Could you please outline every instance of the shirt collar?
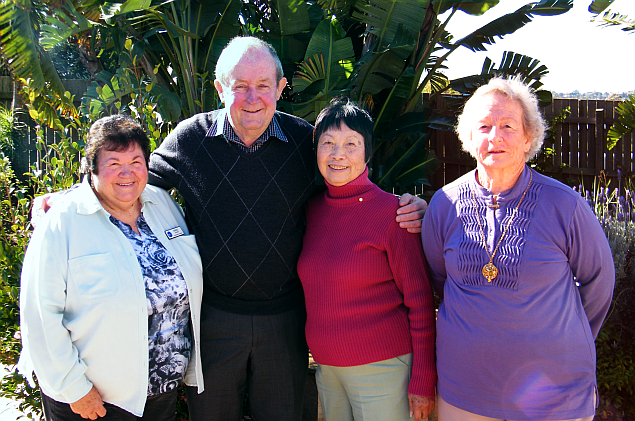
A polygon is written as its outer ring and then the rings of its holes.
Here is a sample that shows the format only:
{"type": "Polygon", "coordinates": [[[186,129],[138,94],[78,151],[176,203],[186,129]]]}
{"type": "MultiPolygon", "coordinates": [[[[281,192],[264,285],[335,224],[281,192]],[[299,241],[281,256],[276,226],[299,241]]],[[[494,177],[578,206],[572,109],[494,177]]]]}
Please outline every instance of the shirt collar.
{"type": "MultiPolygon", "coordinates": [[[[234,130],[229,122],[229,118],[227,112],[227,108],[223,108],[205,136],[224,136],[227,140],[242,144],[244,145],[234,130]]],[[[262,143],[269,139],[269,137],[275,137],[287,143],[288,139],[282,128],[275,113],[272,120],[266,129],[256,141],[256,143],[262,143]]]]}

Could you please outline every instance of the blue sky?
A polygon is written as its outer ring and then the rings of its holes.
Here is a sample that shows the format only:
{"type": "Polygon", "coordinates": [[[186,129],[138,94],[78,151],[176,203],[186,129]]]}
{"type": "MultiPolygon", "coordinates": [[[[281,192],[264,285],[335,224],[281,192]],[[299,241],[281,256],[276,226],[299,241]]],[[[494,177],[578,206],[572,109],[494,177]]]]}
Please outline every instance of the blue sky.
{"type": "MultiPolygon", "coordinates": [[[[451,79],[480,72],[485,57],[489,57],[496,64],[500,63],[503,51],[508,50],[535,58],[548,67],[550,73],[542,79],[546,89],[561,92],[569,92],[574,91],[623,92],[635,90],[635,31],[625,32],[615,27],[599,27],[597,23],[589,22],[593,16],[587,9],[592,0],[574,0],[574,8],[563,15],[555,16],[535,16],[533,21],[514,33],[499,40],[485,52],[475,53],[463,48],[456,51],[450,56],[446,73],[451,79]]],[[[459,11],[448,24],[448,31],[458,39],[502,15],[516,10],[532,0],[502,0],[499,4],[480,17],[469,16],[459,11]]],[[[635,0],[616,0],[610,9],[627,15],[631,19],[635,19],[635,0]]]]}

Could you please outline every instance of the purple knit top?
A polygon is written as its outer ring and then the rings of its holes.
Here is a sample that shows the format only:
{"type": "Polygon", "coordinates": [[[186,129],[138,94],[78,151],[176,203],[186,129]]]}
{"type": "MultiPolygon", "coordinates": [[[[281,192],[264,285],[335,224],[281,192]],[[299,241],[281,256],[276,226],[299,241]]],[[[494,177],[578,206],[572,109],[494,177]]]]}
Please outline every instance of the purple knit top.
{"type": "Polygon", "coordinates": [[[611,251],[598,221],[580,195],[567,186],[534,171],[532,183],[498,250],[493,262],[499,270],[498,276],[489,284],[482,274],[482,268],[489,261],[479,229],[477,213],[482,225],[488,248],[492,252],[529,182],[530,170],[527,166],[515,186],[498,196],[498,209],[489,208],[493,195],[477,183],[474,170],[436,193],[424,218],[422,237],[424,250],[436,292],[443,298],[437,318],[437,354],[438,392],[446,402],[466,411],[493,418],[513,420],[557,420],[587,417],[595,413],[594,393],[596,389],[594,341],[610,305],[615,276],[611,251]]]}

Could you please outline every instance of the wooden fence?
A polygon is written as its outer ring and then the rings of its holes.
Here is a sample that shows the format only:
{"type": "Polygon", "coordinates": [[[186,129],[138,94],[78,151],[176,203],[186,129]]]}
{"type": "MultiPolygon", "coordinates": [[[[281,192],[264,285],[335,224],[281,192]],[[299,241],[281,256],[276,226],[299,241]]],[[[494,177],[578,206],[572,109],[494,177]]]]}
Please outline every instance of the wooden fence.
{"type": "MultiPolygon", "coordinates": [[[[634,132],[620,140],[610,152],[606,146],[606,135],[610,127],[619,117],[615,110],[620,101],[564,99],[555,99],[551,105],[543,109],[543,115],[548,123],[566,107],[570,107],[571,113],[564,123],[556,125],[553,144],[546,140],[544,147],[553,147],[554,153],[547,164],[554,169],[547,174],[561,181],[577,184],[581,182],[588,187],[592,186],[594,178],[603,171],[609,179],[616,180],[618,167],[626,174],[635,174],[634,132]],[[560,171],[556,171],[562,164],[566,164],[560,171]]],[[[432,188],[436,190],[475,168],[475,160],[468,154],[462,151],[460,143],[454,132],[436,131],[432,134],[430,147],[436,154],[442,165],[431,180],[432,188]]],[[[444,107],[445,98],[439,98],[438,107],[444,107]]],[[[617,186],[615,181],[610,185],[617,186]]]]}

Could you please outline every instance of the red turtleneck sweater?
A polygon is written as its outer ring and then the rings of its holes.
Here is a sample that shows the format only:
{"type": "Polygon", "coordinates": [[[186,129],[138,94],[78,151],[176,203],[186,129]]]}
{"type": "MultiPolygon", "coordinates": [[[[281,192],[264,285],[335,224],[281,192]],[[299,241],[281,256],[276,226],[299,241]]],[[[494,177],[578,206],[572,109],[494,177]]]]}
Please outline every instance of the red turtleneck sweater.
{"type": "Polygon", "coordinates": [[[435,360],[435,323],[433,298],[425,267],[420,236],[399,227],[395,219],[399,198],[383,191],[369,181],[366,170],[361,176],[342,187],[327,185],[328,191],[310,201],[307,211],[307,226],[301,255],[298,262],[298,272],[304,288],[307,312],[306,338],[316,363],[335,366],[354,366],[376,362],[413,352],[412,375],[407,393],[423,396],[435,396],[436,375],[435,360]]]}

